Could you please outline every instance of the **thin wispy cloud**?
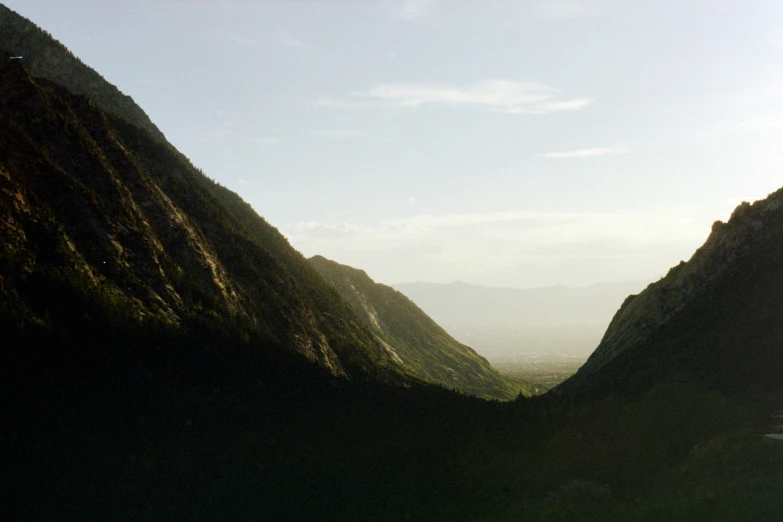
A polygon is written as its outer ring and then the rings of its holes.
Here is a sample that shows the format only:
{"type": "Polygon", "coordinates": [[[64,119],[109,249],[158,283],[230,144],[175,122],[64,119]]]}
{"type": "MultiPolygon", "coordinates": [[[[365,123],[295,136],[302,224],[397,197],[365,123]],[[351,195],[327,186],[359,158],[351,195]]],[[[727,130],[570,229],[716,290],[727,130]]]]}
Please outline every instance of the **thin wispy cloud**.
{"type": "Polygon", "coordinates": [[[263,42],[250,38],[231,33],[224,35],[226,39],[234,43],[244,46],[259,48],[268,46],[263,42]]]}
{"type": "Polygon", "coordinates": [[[247,141],[252,144],[268,147],[276,146],[279,145],[281,140],[277,137],[273,136],[258,136],[256,137],[248,138],[247,141]]]}
{"type": "Polygon", "coordinates": [[[492,79],[465,86],[445,84],[413,83],[393,83],[377,85],[368,90],[352,92],[349,100],[342,99],[320,98],[315,101],[316,105],[338,108],[415,108],[428,106],[439,107],[473,107],[497,112],[539,114],[561,111],[572,111],[584,109],[593,101],[588,98],[560,99],[560,90],[535,82],[520,82],[498,79],[492,79]]]}
{"type": "Polygon", "coordinates": [[[587,6],[585,2],[570,0],[545,0],[536,2],[532,6],[531,10],[534,18],[539,19],[565,20],[578,17],[587,12],[587,6]]]}
{"type": "Polygon", "coordinates": [[[539,244],[601,240],[609,238],[648,242],[664,241],[671,238],[674,230],[689,237],[703,235],[702,224],[693,218],[692,211],[681,208],[670,208],[655,212],[557,212],[519,211],[473,213],[424,214],[401,218],[381,220],[370,226],[352,224],[345,222],[336,223],[302,222],[284,227],[289,234],[298,237],[308,236],[313,231],[331,230],[338,231],[345,236],[361,236],[362,240],[379,239],[382,246],[386,242],[405,241],[413,238],[449,236],[448,230],[454,230],[459,238],[471,228],[485,235],[499,234],[505,239],[514,239],[510,244],[519,244],[517,240],[524,240],[539,244]],[[645,238],[639,237],[639,230],[646,230],[645,238]]]}
{"type": "Polygon", "coordinates": [[[422,17],[429,13],[434,5],[438,4],[440,0],[407,0],[398,7],[396,13],[396,17],[404,19],[414,19],[422,17]]]}
{"type": "Polygon", "coordinates": [[[309,47],[307,43],[291,34],[289,31],[283,28],[279,28],[278,32],[278,36],[277,40],[280,45],[291,48],[304,48],[309,47]]]}
{"type": "Polygon", "coordinates": [[[517,210],[493,212],[423,214],[359,224],[344,222],[303,222],[280,227],[295,247],[309,255],[320,254],[386,274],[386,280],[406,280],[412,274],[434,280],[463,278],[468,274],[491,274],[505,270],[506,286],[511,277],[539,282],[540,277],[562,277],[554,266],[574,268],[576,274],[589,261],[607,277],[617,276],[618,260],[634,258],[634,266],[654,266],[652,274],[671,265],[671,256],[687,259],[693,248],[709,234],[712,218],[704,219],[694,209],[673,207],[639,212],[544,212],[517,210]],[[393,267],[388,266],[388,259],[393,256],[396,260],[393,267]]]}
{"type": "Polygon", "coordinates": [[[337,139],[344,139],[355,138],[363,135],[365,131],[356,129],[314,129],[309,131],[310,135],[324,138],[337,139]]]}
{"type": "Polygon", "coordinates": [[[767,33],[767,42],[774,48],[778,51],[783,51],[783,29],[776,29],[767,33]]]}
{"type": "Polygon", "coordinates": [[[324,108],[347,109],[357,109],[378,107],[370,102],[364,101],[345,99],[336,99],[323,96],[313,99],[312,101],[313,105],[324,108]]]}
{"type": "Polygon", "coordinates": [[[385,220],[380,222],[381,228],[389,230],[416,231],[427,231],[439,228],[464,227],[492,223],[529,219],[538,219],[542,217],[557,217],[561,218],[566,215],[544,214],[526,211],[516,211],[512,212],[467,213],[432,215],[425,214],[398,219],[385,220]]]}
{"type": "Polygon", "coordinates": [[[633,150],[622,146],[612,146],[614,147],[598,148],[591,148],[579,149],[570,151],[543,153],[538,155],[549,158],[562,159],[589,158],[605,156],[612,156],[629,154],[633,152],[633,150]]]}
{"type": "Polygon", "coordinates": [[[324,223],[311,221],[302,222],[289,226],[287,231],[289,235],[296,237],[307,237],[311,239],[328,239],[351,236],[355,236],[372,233],[371,229],[345,222],[335,223],[324,223]]]}
{"type": "Polygon", "coordinates": [[[232,118],[226,118],[220,115],[219,121],[215,124],[206,125],[191,131],[190,141],[201,144],[206,143],[218,143],[226,141],[234,135],[236,126],[236,120],[232,118]]]}
{"type": "Polygon", "coordinates": [[[280,27],[271,39],[268,37],[262,40],[233,33],[224,34],[223,37],[236,44],[247,47],[258,48],[268,48],[276,46],[280,46],[293,49],[312,49],[308,43],[292,34],[291,32],[284,28],[280,27]]]}
{"type": "Polygon", "coordinates": [[[278,137],[266,135],[253,136],[244,134],[241,130],[237,128],[237,121],[233,118],[222,117],[218,123],[204,126],[199,129],[194,130],[190,137],[190,141],[201,144],[216,144],[230,142],[240,144],[247,144],[266,147],[271,147],[279,145],[281,141],[278,137]]]}

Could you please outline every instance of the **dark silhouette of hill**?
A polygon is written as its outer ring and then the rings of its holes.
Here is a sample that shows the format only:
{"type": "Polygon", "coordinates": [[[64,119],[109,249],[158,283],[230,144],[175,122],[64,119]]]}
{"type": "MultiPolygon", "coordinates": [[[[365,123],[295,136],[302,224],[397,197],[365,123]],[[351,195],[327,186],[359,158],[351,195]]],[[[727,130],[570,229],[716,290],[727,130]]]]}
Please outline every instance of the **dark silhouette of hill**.
{"type": "Polygon", "coordinates": [[[139,106],[128,96],[122,93],[95,71],[83,63],[47,32],[0,3],[0,49],[7,51],[6,56],[22,56],[26,67],[34,76],[51,80],[65,87],[74,93],[84,95],[107,112],[123,119],[145,130],[156,140],[165,142],[164,136],[139,106]]]}
{"type": "Polygon", "coordinates": [[[489,362],[469,347],[458,342],[404,295],[395,289],[375,282],[363,271],[331,261],[321,256],[315,256],[308,260],[322,276],[333,285],[366,327],[376,335],[397,357],[399,362],[419,378],[474,395],[503,399],[513,398],[525,387],[525,393],[529,393],[529,387],[503,376],[490,366],[489,362]]]}
{"type": "Polygon", "coordinates": [[[385,348],[359,322],[339,296],[288,243],[280,233],[255,214],[240,198],[197,171],[168,145],[151,138],[143,129],[103,112],[86,97],[72,94],[55,84],[31,76],[20,61],[2,63],[0,90],[0,131],[4,137],[0,155],[0,181],[3,187],[3,246],[0,255],[4,291],[18,306],[17,328],[24,330],[29,323],[53,328],[71,312],[53,306],[41,289],[55,284],[96,302],[116,320],[137,327],[179,330],[204,329],[242,331],[244,337],[297,352],[337,374],[354,377],[372,374],[391,376],[404,373],[385,348]]]}
{"type": "Polygon", "coordinates": [[[503,360],[524,355],[543,355],[558,356],[564,353],[586,358],[596,346],[615,312],[627,294],[642,288],[643,283],[635,282],[601,283],[581,288],[559,286],[525,289],[480,286],[459,282],[448,284],[418,282],[392,285],[409,297],[439,324],[461,341],[472,346],[491,360],[503,360]]]}
{"type": "Polygon", "coordinates": [[[783,188],[752,204],[744,203],[737,207],[727,223],[716,221],[704,245],[695,252],[689,261],[673,267],[663,279],[650,285],[638,295],[629,296],[613,319],[600,344],[577,374],[561,385],[560,390],[580,393],[584,389],[610,389],[616,386],[621,389],[643,391],[657,383],[675,380],[694,381],[725,389],[776,389],[783,371],[783,308],[778,299],[783,283],[780,252],[783,245],[783,188]]]}
{"type": "Polygon", "coordinates": [[[740,207],[728,224],[719,226],[700,255],[672,272],[694,283],[683,299],[641,294],[618,314],[629,321],[611,327],[622,342],[598,353],[591,367],[557,394],[500,403],[457,394],[414,378],[361,322],[335,289],[275,230],[233,194],[198,172],[175,150],[140,127],[102,109],[96,101],[29,73],[23,62],[0,60],[0,427],[5,497],[0,506],[1,520],[337,520],[341,521],[780,520],[783,515],[783,454],[777,440],[765,438],[783,403],[780,383],[780,255],[783,244],[777,192],[764,203],[740,207]]]}

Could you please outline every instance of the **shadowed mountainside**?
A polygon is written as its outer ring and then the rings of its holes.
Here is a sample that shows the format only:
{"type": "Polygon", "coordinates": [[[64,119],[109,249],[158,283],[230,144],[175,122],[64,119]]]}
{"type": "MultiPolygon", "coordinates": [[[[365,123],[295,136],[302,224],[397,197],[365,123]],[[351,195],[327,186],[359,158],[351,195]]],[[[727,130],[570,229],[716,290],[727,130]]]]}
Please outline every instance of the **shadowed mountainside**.
{"type": "Polygon", "coordinates": [[[0,329],[4,338],[0,371],[0,457],[9,473],[0,520],[411,520],[480,522],[578,520],[780,520],[783,515],[783,453],[778,441],[761,436],[781,409],[783,230],[776,192],[766,203],[741,206],[694,267],[696,286],[682,299],[638,297],[641,309],[625,316],[634,328],[617,328],[618,348],[597,353],[594,369],[549,395],[501,403],[456,394],[411,377],[337,293],[284,238],[235,195],[199,173],[173,149],[134,124],[100,110],[91,100],[28,74],[22,63],[0,61],[0,329]]]}
{"type": "Polygon", "coordinates": [[[664,278],[650,285],[638,295],[629,296],[613,319],[600,344],[577,374],[560,386],[559,392],[583,393],[587,389],[623,389],[640,391],[663,381],[695,379],[722,388],[774,388],[783,372],[783,305],[780,300],[783,289],[783,193],[783,188],[752,204],[744,203],[735,209],[727,223],[715,222],[709,237],[690,259],[672,268],[664,278]]]}
{"type": "Polygon", "coordinates": [[[74,95],[57,85],[30,76],[21,61],[0,63],[0,132],[4,136],[0,156],[2,236],[0,263],[5,293],[18,305],[17,325],[57,323],[62,310],[53,309],[36,288],[52,281],[99,300],[119,318],[133,324],[176,329],[197,323],[220,329],[242,330],[244,336],[294,351],[340,375],[386,374],[390,376],[404,373],[388,351],[358,321],[339,296],[288,243],[282,235],[253,212],[239,197],[202,175],[168,145],[153,139],[142,129],[103,112],[84,96],[74,95]]]}
{"type": "Polygon", "coordinates": [[[139,106],[128,96],[122,93],[95,71],[83,63],[47,32],[0,3],[0,49],[8,52],[7,56],[23,56],[26,68],[35,76],[51,80],[65,87],[75,94],[83,94],[110,114],[121,117],[145,130],[158,141],[165,142],[164,136],[139,106]]]}
{"type": "Polygon", "coordinates": [[[331,261],[321,256],[309,258],[310,263],[329,282],[333,285],[366,327],[376,335],[396,356],[398,361],[414,375],[428,381],[474,395],[504,399],[512,398],[523,390],[529,394],[529,386],[515,382],[494,370],[486,360],[469,347],[458,342],[404,295],[391,287],[376,283],[363,271],[331,261]]]}

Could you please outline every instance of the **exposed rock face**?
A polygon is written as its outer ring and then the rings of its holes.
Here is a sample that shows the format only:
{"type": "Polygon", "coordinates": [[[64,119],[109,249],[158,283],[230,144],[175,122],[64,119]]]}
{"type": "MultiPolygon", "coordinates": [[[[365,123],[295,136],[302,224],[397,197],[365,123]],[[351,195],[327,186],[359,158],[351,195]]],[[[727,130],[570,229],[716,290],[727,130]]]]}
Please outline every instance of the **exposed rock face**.
{"type": "Polygon", "coordinates": [[[452,337],[404,295],[391,287],[376,283],[363,271],[331,261],[319,255],[308,260],[322,276],[334,286],[356,315],[375,336],[390,356],[416,377],[471,394],[490,398],[507,399],[515,397],[520,391],[520,383],[516,383],[498,373],[486,360],[469,347],[460,343],[452,337]]]}
{"type": "Polygon", "coordinates": [[[1,59],[0,133],[4,134],[0,154],[0,251],[6,289],[20,282],[13,274],[57,270],[114,298],[124,308],[134,309],[138,318],[155,316],[176,325],[194,315],[231,330],[247,329],[276,344],[295,351],[340,375],[382,374],[395,380],[399,368],[394,358],[358,321],[335,291],[327,285],[278,231],[263,220],[238,196],[206,177],[169,143],[138,105],[73,55],[47,32],[0,4],[0,51],[25,57],[22,61],[1,59]]]}
{"type": "Polygon", "coordinates": [[[358,321],[340,297],[287,242],[281,234],[253,212],[240,198],[201,174],[169,145],[153,139],[145,130],[104,112],[86,97],[73,94],[56,84],[30,76],[24,62],[3,60],[0,64],[0,271],[5,290],[12,291],[30,303],[27,320],[44,324],[54,312],[43,302],[38,309],[30,286],[36,277],[53,277],[80,291],[99,293],[108,305],[132,314],[140,323],[152,318],[176,328],[189,316],[218,328],[250,331],[278,346],[295,351],[338,374],[361,375],[398,368],[392,355],[358,321]]]}
{"type": "Polygon", "coordinates": [[[737,207],[727,223],[715,222],[710,235],[703,246],[697,250],[688,262],[683,262],[672,268],[664,278],[649,285],[640,295],[628,297],[612,320],[600,344],[580,371],[578,377],[583,378],[596,371],[628,348],[648,339],[657,328],[668,323],[674,316],[707,288],[710,282],[733,268],[741,258],[775,234],[779,234],[783,223],[783,189],[775,192],[763,200],[750,204],[746,202],[737,207]]]}
{"type": "Polygon", "coordinates": [[[163,134],[150,120],[144,111],[128,96],[122,93],[95,71],[84,64],[66,48],[47,33],[28,20],[0,4],[0,50],[7,51],[8,55],[23,56],[24,65],[34,76],[48,79],[66,87],[72,92],[85,95],[94,103],[102,107],[104,111],[123,118],[147,131],[151,136],[160,141],[165,141],[163,134]]]}

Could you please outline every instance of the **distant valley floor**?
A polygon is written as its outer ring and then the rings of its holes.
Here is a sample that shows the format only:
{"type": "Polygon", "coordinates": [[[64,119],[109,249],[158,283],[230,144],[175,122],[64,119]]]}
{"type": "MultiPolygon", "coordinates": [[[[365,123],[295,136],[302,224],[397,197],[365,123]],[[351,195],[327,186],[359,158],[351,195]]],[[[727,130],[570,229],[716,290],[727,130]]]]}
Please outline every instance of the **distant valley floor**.
{"type": "Polygon", "coordinates": [[[584,364],[586,357],[565,355],[547,355],[522,355],[514,357],[507,357],[490,359],[491,363],[500,373],[529,383],[534,386],[534,394],[540,394],[544,393],[570,377],[584,364]]]}

